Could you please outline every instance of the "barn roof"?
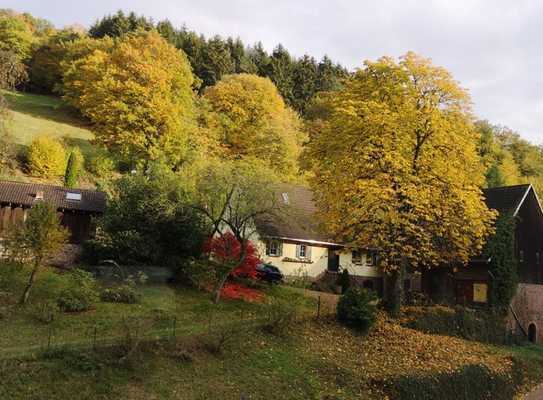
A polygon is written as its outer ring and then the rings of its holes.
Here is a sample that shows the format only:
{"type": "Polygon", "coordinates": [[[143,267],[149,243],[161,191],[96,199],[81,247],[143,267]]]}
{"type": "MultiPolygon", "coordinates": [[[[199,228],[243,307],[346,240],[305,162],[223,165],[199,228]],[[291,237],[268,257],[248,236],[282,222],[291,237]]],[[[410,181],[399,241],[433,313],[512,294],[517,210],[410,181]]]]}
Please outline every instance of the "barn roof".
{"type": "Polygon", "coordinates": [[[501,214],[508,213],[510,212],[516,214],[520,208],[531,188],[532,188],[530,184],[519,185],[484,189],[483,192],[486,204],[488,208],[496,210],[501,214]]]}
{"type": "Polygon", "coordinates": [[[96,213],[103,213],[106,205],[106,195],[104,192],[82,189],[70,189],[62,187],[42,184],[14,182],[10,181],[0,181],[0,203],[7,204],[17,205],[25,207],[30,207],[42,198],[43,200],[52,204],[59,209],[82,211],[96,213]]]}
{"type": "MultiPolygon", "coordinates": [[[[258,232],[265,237],[278,238],[297,241],[311,242],[332,245],[338,245],[331,238],[332,236],[323,231],[322,227],[318,224],[316,216],[317,209],[314,202],[311,190],[301,186],[285,184],[278,186],[275,190],[278,202],[283,205],[284,215],[262,217],[258,218],[256,222],[258,232]]],[[[483,193],[485,201],[488,207],[496,210],[501,214],[509,212],[517,213],[532,188],[530,184],[484,189],[483,193]]]]}

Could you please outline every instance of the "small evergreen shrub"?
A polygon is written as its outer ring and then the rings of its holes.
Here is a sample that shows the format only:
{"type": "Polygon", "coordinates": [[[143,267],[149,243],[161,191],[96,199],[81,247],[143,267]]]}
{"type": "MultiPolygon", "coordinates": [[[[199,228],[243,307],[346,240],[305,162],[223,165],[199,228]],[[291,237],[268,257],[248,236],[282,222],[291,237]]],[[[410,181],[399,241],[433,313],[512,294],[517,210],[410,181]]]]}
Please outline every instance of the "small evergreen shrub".
{"type": "Polygon", "coordinates": [[[347,269],[343,269],[341,273],[338,276],[336,281],[336,285],[341,287],[342,293],[346,293],[347,291],[350,287],[351,282],[350,281],[350,277],[349,273],[347,269]]]}
{"type": "Polygon", "coordinates": [[[67,288],[62,291],[57,301],[57,303],[60,309],[65,312],[79,312],[86,311],[92,308],[99,298],[96,281],[91,273],[80,269],[75,269],[69,273],[67,288]]]}
{"type": "Polygon", "coordinates": [[[75,147],[71,152],[69,156],[65,173],[64,180],[64,185],[69,188],[73,188],[77,186],[79,181],[80,176],[82,172],[83,164],[83,155],[78,147],[75,147]]]}
{"type": "Polygon", "coordinates": [[[364,333],[368,331],[373,325],[376,319],[376,305],[374,304],[376,299],[372,292],[359,288],[351,288],[344,294],[340,298],[337,305],[337,318],[341,323],[358,331],[364,333]]]}
{"type": "Polygon", "coordinates": [[[47,136],[38,136],[33,140],[28,149],[27,158],[28,168],[31,174],[39,177],[52,178],[61,176],[64,174],[66,166],[66,153],[62,144],[57,140],[47,136]]]}
{"type": "Polygon", "coordinates": [[[217,268],[212,261],[206,260],[200,260],[192,258],[185,261],[178,270],[175,278],[178,283],[199,289],[200,290],[204,290],[210,288],[217,279],[217,268]]]}

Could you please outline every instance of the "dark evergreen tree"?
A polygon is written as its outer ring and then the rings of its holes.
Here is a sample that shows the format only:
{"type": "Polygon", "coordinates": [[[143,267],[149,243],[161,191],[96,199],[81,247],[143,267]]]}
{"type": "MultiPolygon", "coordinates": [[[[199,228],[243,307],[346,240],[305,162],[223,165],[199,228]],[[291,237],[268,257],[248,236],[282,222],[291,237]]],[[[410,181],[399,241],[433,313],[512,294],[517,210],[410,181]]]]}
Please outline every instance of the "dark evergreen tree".
{"type": "Polygon", "coordinates": [[[314,58],[307,55],[305,55],[298,60],[294,66],[293,79],[293,92],[292,107],[303,115],[310,101],[316,93],[316,86],[318,74],[317,64],[314,58]]]}
{"type": "Polygon", "coordinates": [[[89,35],[94,38],[101,38],[105,36],[114,37],[118,37],[128,33],[140,30],[151,30],[154,26],[153,21],[142,16],[137,16],[134,12],[130,12],[127,17],[121,9],[114,14],[106,16],[96,22],[89,30],[89,35]]]}
{"type": "Polygon", "coordinates": [[[294,84],[293,80],[294,66],[293,60],[288,51],[280,44],[273,51],[268,65],[265,72],[265,76],[269,77],[273,81],[286,103],[292,106],[294,102],[294,97],[293,88],[294,84]]]}

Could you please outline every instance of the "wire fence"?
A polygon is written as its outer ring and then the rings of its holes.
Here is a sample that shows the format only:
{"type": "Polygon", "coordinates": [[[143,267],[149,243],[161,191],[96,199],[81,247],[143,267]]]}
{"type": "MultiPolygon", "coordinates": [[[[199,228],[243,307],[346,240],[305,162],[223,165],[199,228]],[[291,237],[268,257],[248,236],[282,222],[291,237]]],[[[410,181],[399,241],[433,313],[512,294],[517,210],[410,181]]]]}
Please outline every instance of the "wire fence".
{"type": "MultiPolygon", "coordinates": [[[[167,342],[185,338],[212,334],[218,331],[238,328],[253,329],[273,322],[263,309],[256,313],[242,309],[238,311],[225,313],[211,310],[195,310],[177,315],[156,313],[152,314],[143,314],[128,316],[118,316],[104,320],[87,321],[83,324],[78,322],[78,315],[70,315],[47,323],[37,324],[30,330],[21,329],[21,333],[3,332],[0,324],[0,359],[9,359],[30,357],[57,350],[72,350],[91,351],[111,346],[125,345],[128,341],[151,342],[167,342]]],[[[298,319],[324,318],[335,314],[338,296],[320,292],[301,290],[304,296],[312,299],[313,306],[298,311],[298,319]]]]}

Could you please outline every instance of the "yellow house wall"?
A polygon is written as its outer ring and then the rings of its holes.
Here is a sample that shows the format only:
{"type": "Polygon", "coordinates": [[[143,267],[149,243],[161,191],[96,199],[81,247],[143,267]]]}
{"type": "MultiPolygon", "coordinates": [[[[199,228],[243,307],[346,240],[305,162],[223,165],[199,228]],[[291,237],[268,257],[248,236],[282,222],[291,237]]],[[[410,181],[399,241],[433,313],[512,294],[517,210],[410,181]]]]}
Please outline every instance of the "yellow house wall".
{"type": "Polygon", "coordinates": [[[377,267],[369,265],[368,264],[369,257],[367,253],[361,253],[361,264],[354,264],[352,261],[352,252],[348,251],[340,253],[340,266],[347,269],[351,275],[363,276],[368,277],[382,277],[382,272],[377,267]]]}
{"type": "MultiPolygon", "coordinates": [[[[252,243],[255,243],[261,260],[267,263],[277,266],[285,276],[295,276],[315,278],[328,269],[328,247],[306,245],[311,248],[311,263],[284,261],[285,258],[292,259],[296,259],[296,244],[283,242],[282,245],[282,255],[278,257],[266,255],[266,245],[264,241],[255,238],[252,243]]],[[[340,254],[340,267],[348,269],[350,274],[368,277],[378,277],[382,276],[378,268],[372,266],[360,265],[356,265],[352,263],[352,251],[342,251],[340,254]]],[[[366,261],[366,255],[362,254],[362,260],[366,261]]]]}

